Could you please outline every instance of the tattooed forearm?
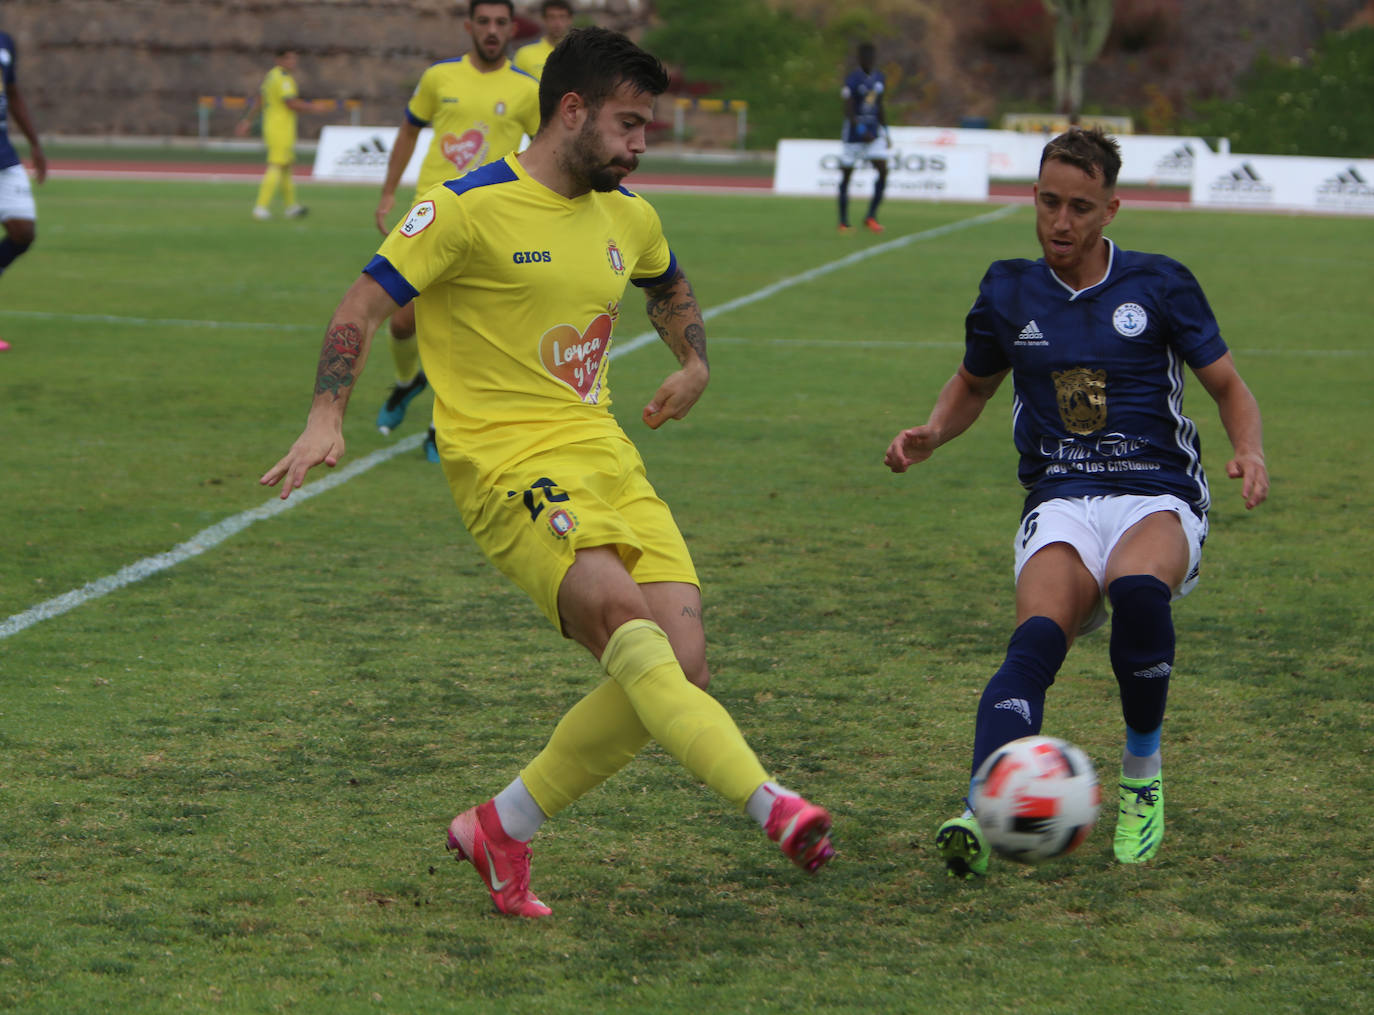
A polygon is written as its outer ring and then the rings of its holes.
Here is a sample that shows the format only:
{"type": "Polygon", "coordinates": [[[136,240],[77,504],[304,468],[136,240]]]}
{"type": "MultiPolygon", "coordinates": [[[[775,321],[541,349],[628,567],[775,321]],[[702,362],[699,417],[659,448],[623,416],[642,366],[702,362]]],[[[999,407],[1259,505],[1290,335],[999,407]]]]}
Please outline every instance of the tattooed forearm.
{"type": "Polygon", "coordinates": [[[344,395],[356,379],[355,370],[362,346],[363,333],[359,326],[349,321],[331,325],[324,341],[317,370],[315,394],[332,393],[336,400],[344,395]]]}
{"type": "Polygon", "coordinates": [[[707,360],[704,323],[692,286],[684,274],[679,271],[671,281],[647,290],[647,312],[649,319],[662,339],[674,353],[680,363],[686,364],[692,352],[705,364],[707,360]]]}

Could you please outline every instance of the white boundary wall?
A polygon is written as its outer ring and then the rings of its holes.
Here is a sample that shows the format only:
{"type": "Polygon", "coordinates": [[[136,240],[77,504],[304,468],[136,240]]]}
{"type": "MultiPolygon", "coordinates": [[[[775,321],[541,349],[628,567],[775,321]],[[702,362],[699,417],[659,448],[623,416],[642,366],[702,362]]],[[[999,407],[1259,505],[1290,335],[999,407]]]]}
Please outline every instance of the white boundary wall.
{"type": "Polygon", "coordinates": [[[1209,155],[1197,160],[1191,193],[1193,206],[1312,211],[1340,214],[1374,214],[1374,160],[1295,157],[1245,154],[1209,155]]]}
{"type": "MultiPolygon", "coordinates": [[[[985,201],[988,197],[988,150],[983,147],[899,143],[894,129],[892,154],[888,160],[889,171],[885,195],[890,198],[903,199],[985,201]]],[[[839,160],[841,146],[838,141],[790,139],[778,142],[773,191],[780,194],[803,195],[836,194],[841,174],[839,160]]],[[[858,203],[872,195],[876,173],[867,163],[861,162],[855,168],[849,191],[851,199],[858,203]]]]}
{"type": "MultiPolygon", "coordinates": [[[[321,131],[312,172],[316,179],[383,183],[390,154],[399,131],[399,127],[339,126],[324,126],[321,131]]],[[[420,166],[429,147],[433,133],[429,127],[420,131],[414,152],[401,178],[401,184],[412,186],[418,181],[420,166]]]]}

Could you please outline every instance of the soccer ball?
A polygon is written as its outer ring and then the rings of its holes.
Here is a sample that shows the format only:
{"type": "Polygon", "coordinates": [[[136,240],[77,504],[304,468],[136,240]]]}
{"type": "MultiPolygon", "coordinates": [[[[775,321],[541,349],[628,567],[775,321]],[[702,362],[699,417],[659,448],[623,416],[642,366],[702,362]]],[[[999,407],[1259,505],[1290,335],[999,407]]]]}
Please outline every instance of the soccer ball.
{"type": "Polygon", "coordinates": [[[980,767],[974,779],[971,807],[987,842],[1002,855],[1019,862],[1036,863],[1072,852],[1087,837],[1099,815],[1101,792],[1092,763],[1080,748],[1055,737],[1036,735],[1009,742],[991,754],[980,767]]]}

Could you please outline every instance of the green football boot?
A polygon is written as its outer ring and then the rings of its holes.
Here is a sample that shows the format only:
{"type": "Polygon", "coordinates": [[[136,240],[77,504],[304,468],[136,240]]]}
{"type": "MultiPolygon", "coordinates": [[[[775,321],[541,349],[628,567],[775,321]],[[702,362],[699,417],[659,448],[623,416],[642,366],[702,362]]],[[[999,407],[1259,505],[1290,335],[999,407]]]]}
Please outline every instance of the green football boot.
{"type": "Polygon", "coordinates": [[[1121,863],[1143,863],[1154,857],[1160,846],[1164,831],[1164,810],[1162,786],[1162,775],[1144,779],[1130,779],[1123,775],[1119,784],[1119,813],[1114,839],[1114,854],[1121,863]]]}
{"type": "Polygon", "coordinates": [[[982,832],[975,818],[970,816],[951,819],[945,822],[937,832],[936,843],[947,866],[949,876],[970,879],[986,875],[989,861],[989,851],[982,832]]]}

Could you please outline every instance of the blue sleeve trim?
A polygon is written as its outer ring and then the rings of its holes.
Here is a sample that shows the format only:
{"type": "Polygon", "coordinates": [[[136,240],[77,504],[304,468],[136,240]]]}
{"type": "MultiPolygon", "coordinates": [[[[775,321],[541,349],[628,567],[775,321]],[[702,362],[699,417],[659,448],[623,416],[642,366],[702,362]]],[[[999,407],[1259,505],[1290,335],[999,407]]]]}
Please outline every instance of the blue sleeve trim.
{"type": "Polygon", "coordinates": [[[666,283],[676,276],[679,270],[675,254],[670,249],[670,261],[666,270],[660,276],[649,278],[635,278],[631,280],[633,285],[640,288],[649,288],[666,283]]]}
{"type": "Polygon", "coordinates": [[[378,254],[364,267],[363,272],[377,281],[399,307],[406,305],[418,295],[418,291],[408,282],[386,258],[378,254]]]}
{"type": "Polygon", "coordinates": [[[495,162],[489,163],[458,178],[445,181],[443,185],[457,195],[461,195],[465,192],[479,187],[503,183],[517,182],[518,176],[502,158],[495,162]]]}
{"type": "Polygon", "coordinates": [[[417,118],[410,110],[408,105],[405,110],[405,117],[408,122],[417,127],[423,128],[429,126],[431,122],[417,118]]]}

